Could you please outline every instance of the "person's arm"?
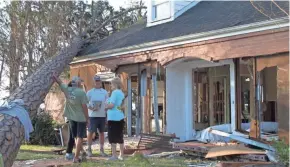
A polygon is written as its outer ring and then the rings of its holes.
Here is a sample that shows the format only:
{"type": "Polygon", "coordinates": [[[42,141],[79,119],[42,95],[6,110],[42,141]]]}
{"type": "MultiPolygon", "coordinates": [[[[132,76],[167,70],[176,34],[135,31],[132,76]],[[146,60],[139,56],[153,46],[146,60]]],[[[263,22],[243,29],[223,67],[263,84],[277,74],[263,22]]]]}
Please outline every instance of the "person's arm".
{"type": "Polygon", "coordinates": [[[67,99],[69,98],[67,90],[68,86],[61,81],[56,75],[57,74],[53,74],[52,78],[56,83],[57,81],[57,83],[59,86],[61,90],[64,94],[67,99]]]}
{"type": "Polygon", "coordinates": [[[55,75],[57,74],[53,74],[53,76],[52,76],[54,81],[58,83],[58,85],[62,85],[64,83],[55,75]]]}
{"type": "Polygon", "coordinates": [[[82,107],[84,115],[86,119],[87,124],[89,121],[88,108],[87,109],[88,99],[86,94],[84,91],[82,99],[82,107]]]}
{"type": "Polygon", "coordinates": [[[89,119],[88,112],[87,104],[82,104],[82,107],[86,120],[87,123],[89,119]]]}
{"type": "Polygon", "coordinates": [[[108,101],[108,103],[105,108],[106,110],[111,109],[113,108],[116,100],[116,93],[114,90],[111,94],[111,96],[108,101]]]}

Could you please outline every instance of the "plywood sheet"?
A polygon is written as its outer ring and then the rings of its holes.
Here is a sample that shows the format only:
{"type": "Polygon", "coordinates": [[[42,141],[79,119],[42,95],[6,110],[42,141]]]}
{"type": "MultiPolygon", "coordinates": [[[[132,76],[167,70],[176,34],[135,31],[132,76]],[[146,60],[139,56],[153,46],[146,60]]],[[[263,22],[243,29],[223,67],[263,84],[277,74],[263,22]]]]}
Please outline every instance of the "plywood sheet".
{"type": "Polygon", "coordinates": [[[265,151],[258,150],[249,148],[244,146],[245,145],[229,145],[231,146],[214,147],[210,148],[210,149],[207,154],[205,158],[210,158],[222,156],[231,155],[251,154],[265,154],[265,151]]]}

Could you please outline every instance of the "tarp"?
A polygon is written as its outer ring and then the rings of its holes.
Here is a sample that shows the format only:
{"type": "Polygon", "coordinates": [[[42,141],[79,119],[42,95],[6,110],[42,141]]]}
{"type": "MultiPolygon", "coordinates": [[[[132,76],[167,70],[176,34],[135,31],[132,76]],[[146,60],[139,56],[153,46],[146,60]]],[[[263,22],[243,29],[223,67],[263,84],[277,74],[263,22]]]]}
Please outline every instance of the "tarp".
{"type": "MultiPolygon", "coordinates": [[[[210,129],[217,130],[228,133],[232,133],[231,128],[231,124],[221,124],[223,125],[218,125],[210,127],[207,128],[201,131],[196,131],[194,138],[194,140],[197,140],[203,142],[209,143],[224,142],[229,142],[230,140],[230,138],[217,135],[210,133],[210,129]]],[[[261,122],[260,126],[262,132],[278,132],[278,123],[276,122],[261,122]]],[[[248,131],[249,131],[250,127],[250,123],[242,123],[241,126],[242,129],[248,131]]]]}
{"type": "Polygon", "coordinates": [[[5,103],[1,106],[0,107],[0,115],[1,113],[9,115],[13,117],[17,117],[24,127],[25,133],[25,140],[29,141],[29,134],[33,131],[33,127],[28,113],[24,107],[23,108],[24,104],[23,100],[19,99],[17,99],[9,103],[5,103]]]}

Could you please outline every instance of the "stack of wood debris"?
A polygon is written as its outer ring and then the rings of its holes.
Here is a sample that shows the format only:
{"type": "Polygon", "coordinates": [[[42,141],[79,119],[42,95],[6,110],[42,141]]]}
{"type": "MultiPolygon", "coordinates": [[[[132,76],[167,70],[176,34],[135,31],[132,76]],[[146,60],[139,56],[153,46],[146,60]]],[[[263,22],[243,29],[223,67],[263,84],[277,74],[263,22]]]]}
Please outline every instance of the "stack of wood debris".
{"type": "Polygon", "coordinates": [[[240,164],[249,165],[257,164],[268,165],[275,164],[277,167],[277,160],[275,154],[275,150],[270,144],[270,143],[264,140],[255,140],[236,135],[231,134],[216,130],[211,130],[211,133],[222,136],[227,137],[231,139],[230,143],[205,143],[197,141],[188,142],[182,143],[174,143],[173,148],[182,150],[184,152],[189,156],[195,156],[196,158],[219,161],[224,161],[226,165],[222,166],[243,166],[240,164]]]}

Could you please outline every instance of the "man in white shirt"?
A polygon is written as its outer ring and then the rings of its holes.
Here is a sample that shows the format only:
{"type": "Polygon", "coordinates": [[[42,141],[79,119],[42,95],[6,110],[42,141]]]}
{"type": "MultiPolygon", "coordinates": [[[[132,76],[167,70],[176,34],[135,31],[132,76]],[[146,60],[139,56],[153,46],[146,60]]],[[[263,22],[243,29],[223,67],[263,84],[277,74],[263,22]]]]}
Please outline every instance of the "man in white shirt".
{"type": "Polygon", "coordinates": [[[88,107],[90,123],[88,129],[88,133],[87,137],[88,143],[88,149],[87,153],[89,157],[92,156],[92,149],[91,149],[93,133],[97,133],[99,134],[100,152],[102,156],[107,156],[104,152],[104,135],[106,120],[105,103],[108,98],[108,92],[104,89],[102,88],[102,84],[101,79],[99,76],[95,75],[93,79],[94,81],[94,88],[93,88],[87,92],[87,96],[89,101],[88,107]]]}

